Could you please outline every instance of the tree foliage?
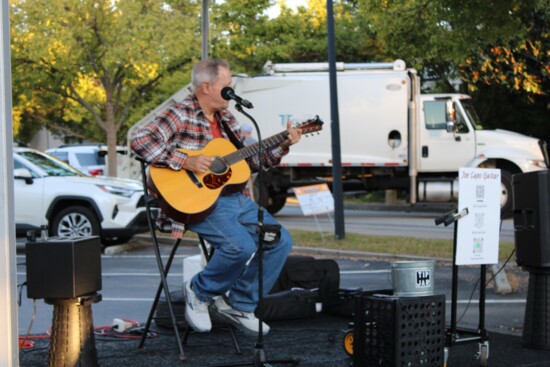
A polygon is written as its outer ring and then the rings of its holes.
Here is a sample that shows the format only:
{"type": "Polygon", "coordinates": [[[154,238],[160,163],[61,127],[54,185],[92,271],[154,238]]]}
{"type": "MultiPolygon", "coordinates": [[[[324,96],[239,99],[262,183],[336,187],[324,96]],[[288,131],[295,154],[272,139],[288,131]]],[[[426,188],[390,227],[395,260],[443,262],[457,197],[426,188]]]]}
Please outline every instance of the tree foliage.
{"type": "Polygon", "coordinates": [[[15,78],[14,99],[17,113],[15,126],[27,123],[27,119],[44,124],[51,130],[72,131],[74,135],[95,136],[106,141],[109,148],[109,175],[116,175],[116,156],[117,132],[127,122],[132,110],[164,75],[192,63],[200,46],[197,22],[198,7],[191,1],[181,1],[174,3],[158,0],[113,1],[108,0],[11,0],[11,22],[12,52],[15,78]]]}
{"type": "MultiPolygon", "coordinates": [[[[14,134],[29,135],[42,125],[61,134],[107,142],[110,147],[125,140],[127,128],[189,82],[189,70],[201,55],[200,0],[11,0],[14,109],[14,134]]],[[[549,0],[334,0],[337,61],[352,62],[389,61],[399,58],[418,70],[422,78],[437,81],[437,91],[455,91],[457,87],[472,93],[483,118],[493,127],[505,127],[550,139],[550,130],[548,126],[550,65],[549,0]]],[[[209,56],[228,59],[234,72],[258,74],[266,62],[322,62],[328,60],[326,0],[308,0],[307,7],[289,8],[285,0],[228,0],[215,2],[210,0],[209,56]],[[281,13],[272,19],[266,11],[276,3],[281,13]]]]}
{"type": "Polygon", "coordinates": [[[547,95],[550,90],[550,30],[548,26],[550,19],[550,6],[541,4],[537,5],[527,3],[515,9],[516,16],[521,22],[521,29],[525,31],[511,37],[503,42],[496,42],[486,47],[481,48],[479,52],[468,57],[462,68],[463,75],[470,83],[470,90],[474,92],[479,85],[500,85],[508,88],[512,91],[523,92],[530,98],[539,95],[547,95]]]}
{"type": "MultiPolygon", "coordinates": [[[[244,2],[237,0],[227,0],[213,7],[212,18],[213,36],[211,40],[212,54],[218,57],[228,58],[239,72],[260,73],[263,65],[269,60],[273,62],[323,62],[327,60],[328,44],[327,45],[326,0],[309,0],[306,7],[290,8],[284,0],[278,3],[280,14],[274,18],[269,18],[265,12],[273,1],[261,0],[251,0],[244,2]]],[[[337,50],[339,61],[352,62],[378,61],[380,49],[376,39],[363,19],[357,17],[358,9],[354,1],[337,1],[334,5],[337,50]]]]}
{"type": "Polygon", "coordinates": [[[359,0],[361,7],[360,15],[367,19],[382,44],[387,56],[393,59],[397,58],[404,59],[409,65],[422,71],[424,76],[441,80],[452,90],[452,80],[457,77],[457,67],[476,49],[506,38],[517,31],[518,20],[509,12],[520,0],[363,0],[359,0]]]}
{"type": "Polygon", "coordinates": [[[548,98],[549,86],[549,46],[550,2],[546,0],[523,1],[519,0],[358,0],[360,15],[371,27],[382,47],[384,57],[406,59],[407,64],[418,69],[422,77],[438,81],[438,91],[455,91],[458,84],[462,91],[472,93],[484,122],[492,128],[506,128],[550,140],[550,129],[548,125],[550,102],[548,98]]]}

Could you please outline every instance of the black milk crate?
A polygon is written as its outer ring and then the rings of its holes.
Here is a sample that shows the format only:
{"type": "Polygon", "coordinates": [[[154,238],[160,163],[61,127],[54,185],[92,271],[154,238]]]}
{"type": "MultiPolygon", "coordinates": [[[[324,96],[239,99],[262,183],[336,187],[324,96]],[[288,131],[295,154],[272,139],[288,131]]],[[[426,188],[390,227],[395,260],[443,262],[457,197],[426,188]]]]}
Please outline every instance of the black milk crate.
{"type": "Polygon", "coordinates": [[[368,292],[359,294],[355,301],[353,358],[353,367],[374,366],[398,367],[403,366],[411,367],[416,366],[428,367],[435,366],[440,367],[444,365],[445,331],[445,295],[438,295],[407,297],[401,297],[393,296],[391,290],[376,293],[368,292]]]}

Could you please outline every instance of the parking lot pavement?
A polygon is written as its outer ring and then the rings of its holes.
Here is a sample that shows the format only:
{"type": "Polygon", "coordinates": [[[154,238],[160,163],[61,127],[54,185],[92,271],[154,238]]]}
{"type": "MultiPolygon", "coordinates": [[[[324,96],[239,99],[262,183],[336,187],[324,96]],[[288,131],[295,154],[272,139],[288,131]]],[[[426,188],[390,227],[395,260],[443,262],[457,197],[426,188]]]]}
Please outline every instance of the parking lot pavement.
{"type": "MultiPolygon", "coordinates": [[[[104,301],[94,305],[94,321],[100,325],[110,324],[114,318],[128,318],[139,321],[143,321],[152,300],[159,278],[156,262],[150,243],[146,239],[138,237],[120,251],[102,255],[102,276],[103,288],[101,292],[104,301]]],[[[369,254],[337,252],[301,249],[297,245],[298,251],[317,257],[326,257],[335,258],[339,264],[341,273],[341,288],[370,290],[375,289],[392,289],[390,263],[404,259],[375,257],[369,254]]],[[[486,314],[486,328],[495,331],[521,335],[526,299],[527,285],[529,274],[513,265],[507,265],[506,270],[513,289],[513,293],[501,295],[495,293],[494,282],[490,282],[487,287],[486,314]]],[[[477,327],[479,302],[479,266],[459,267],[457,308],[460,321],[469,327],[477,327]]],[[[178,251],[168,278],[171,288],[178,289],[182,287],[183,277],[183,258],[199,253],[198,246],[192,241],[183,244],[178,251]]],[[[451,304],[452,266],[448,262],[439,261],[435,268],[434,285],[434,293],[446,295],[447,305],[451,304]]],[[[45,332],[51,325],[51,306],[45,305],[42,300],[37,300],[37,314],[31,330],[37,333],[45,332]]],[[[33,314],[34,306],[32,300],[27,299],[25,289],[21,289],[22,303],[19,314],[19,334],[25,334],[33,314]]],[[[24,252],[20,252],[17,257],[18,265],[18,280],[21,285],[25,280],[24,252]]],[[[164,245],[160,247],[166,255],[169,250],[169,246],[164,245]]],[[[491,279],[491,273],[488,273],[487,279],[491,279]]]]}
{"type": "MultiPolygon", "coordinates": [[[[139,323],[145,323],[159,279],[153,251],[147,239],[138,238],[121,252],[102,255],[102,301],[93,305],[93,321],[96,328],[112,325],[115,318],[130,320],[139,323]]],[[[528,274],[512,267],[508,272],[513,275],[514,292],[506,295],[495,294],[491,284],[487,289],[486,314],[486,327],[490,334],[491,352],[488,366],[538,366],[549,357],[543,352],[523,347],[521,341],[526,299],[526,286],[528,274]]],[[[344,352],[342,345],[342,330],[347,328],[350,320],[320,315],[310,320],[298,320],[272,323],[272,332],[266,342],[267,351],[277,358],[298,357],[302,366],[340,366],[349,365],[350,359],[344,352]]],[[[169,329],[157,329],[158,337],[147,342],[145,352],[136,351],[137,341],[128,341],[122,343],[97,336],[97,346],[101,366],[117,366],[124,361],[135,366],[172,365],[177,364],[177,350],[169,329]]],[[[316,250],[315,257],[333,257],[339,264],[341,279],[340,288],[369,290],[378,289],[392,289],[390,263],[403,259],[377,257],[370,255],[322,253],[316,250]]],[[[227,331],[217,331],[207,335],[192,335],[186,348],[189,357],[188,366],[204,366],[216,362],[246,361],[254,351],[255,339],[237,334],[244,355],[235,355],[227,331]]],[[[479,315],[479,267],[461,267],[459,272],[457,309],[460,327],[469,329],[478,327],[479,315]]],[[[53,306],[46,305],[43,300],[28,300],[23,289],[19,314],[19,335],[46,335],[52,324],[53,306]]],[[[451,264],[439,261],[435,266],[434,283],[434,294],[444,294],[446,298],[446,317],[448,325],[450,318],[450,294],[452,278],[451,264]]],[[[178,251],[168,281],[172,291],[182,288],[184,258],[199,253],[195,242],[185,242],[178,251]]],[[[450,356],[451,366],[462,366],[477,365],[475,355],[479,346],[475,343],[453,347],[450,356]]],[[[25,351],[21,355],[22,366],[43,366],[48,345],[40,338],[34,352],[25,351]]],[[[18,255],[18,279],[21,284],[25,279],[24,252],[18,255]]],[[[169,246],[164,245],[160,248],[165,257],[168,252],[169,246]]],[[[307,248],[300,251],[308,255],[307,248]]]]}

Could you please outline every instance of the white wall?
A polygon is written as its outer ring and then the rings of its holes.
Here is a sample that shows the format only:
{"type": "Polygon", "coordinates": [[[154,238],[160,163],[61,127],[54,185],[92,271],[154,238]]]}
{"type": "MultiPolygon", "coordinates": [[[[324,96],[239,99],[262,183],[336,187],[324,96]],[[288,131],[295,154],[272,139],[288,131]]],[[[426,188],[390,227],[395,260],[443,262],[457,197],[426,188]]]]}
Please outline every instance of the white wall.
{"type": "Polygon", "coordinates": [[[43,128],[37,132],[29,143],[30,147],[37,149],[41,151],[45,151],[46,149],[55,148],[64,143],[62,139],[53,136],[47,129],[43,128]]]}

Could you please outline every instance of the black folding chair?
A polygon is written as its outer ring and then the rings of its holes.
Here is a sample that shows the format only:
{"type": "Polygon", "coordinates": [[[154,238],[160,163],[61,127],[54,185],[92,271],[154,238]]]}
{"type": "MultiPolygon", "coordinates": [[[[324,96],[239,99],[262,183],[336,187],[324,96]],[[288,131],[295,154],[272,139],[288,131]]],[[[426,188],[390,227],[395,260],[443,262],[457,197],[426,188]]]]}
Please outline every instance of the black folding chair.
{"type": "MultiPolygon", "coordinates": [[[[181,361],[187,360],[184,351],[183,346],[187,341],[190,331],[190,326],[186,327],[185,334],[183,340],[180,334],[169,288],[167,282],[167,276],[170,270],[176,252],[181,242],[179,238],[175,240],[165,264],[161,256],[159,243],[157,235],[157,231],[165,233],[170,232],[170,227],[158,226],[153,214],[153,210],[158,207],[156,198],[149,191],[147,184],[147,171],[148,163],[139,157],[135,158],[140,162],[146,212],[154,251],[161,279],[141,337],[138,349],[143,349],[152,321],[157,308],[161,294],[163,291],[167,305],[168,312],[171,323],[177,342],[181,361]]],[[[214,253],[214,249],[208,246],[204,240],[199,235],[199,246],[207,263],[214,253]]],[[[237,354],[242,354],[232,326],[228,324],[230,333],[237,354]]]]}

